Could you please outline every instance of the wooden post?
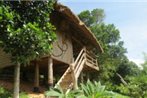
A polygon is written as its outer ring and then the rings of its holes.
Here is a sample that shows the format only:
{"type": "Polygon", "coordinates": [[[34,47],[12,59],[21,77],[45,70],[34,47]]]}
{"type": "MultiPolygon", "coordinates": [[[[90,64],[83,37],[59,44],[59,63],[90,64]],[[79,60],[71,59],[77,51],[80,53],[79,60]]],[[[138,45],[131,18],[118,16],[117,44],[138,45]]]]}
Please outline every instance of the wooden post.
{"type": "Polygon", "coordinates": [[[78,89],[78,80],[79,79],[75,78],[74,88],[75,90],[78,89]]]}
{"type": "Polygon", "coordinates": [[[39,66],[37,62],[35,62],[35,77],[34,81],[35,79],[34,84],[34,92],[39,92],[39,66]]]}
{"type": "Polygon", "coordinates": [[[77,80],[75,76],[74,69],[74,65],[72,63],[70,66],[72,74],[70,75],[72,75],[73,85],[73,89],[78,89],[78,84],[77,80]]]}
{"type": "Polygon", "coordinates": [[[83,72],[81,72],[81,76],[80,77],[81,83],[84,83],[84,76],[83,72]]]}
{"type": "Polygon", "coordinates": [[[88,71],[87,76],[87,80],[90,80],[90,73],[88,71]]]}
{"type": "Polygon", "coordinates": [[[50,56],[48,59],[48,87],[51,88],[53,87],[53,60],[50,56]]]}

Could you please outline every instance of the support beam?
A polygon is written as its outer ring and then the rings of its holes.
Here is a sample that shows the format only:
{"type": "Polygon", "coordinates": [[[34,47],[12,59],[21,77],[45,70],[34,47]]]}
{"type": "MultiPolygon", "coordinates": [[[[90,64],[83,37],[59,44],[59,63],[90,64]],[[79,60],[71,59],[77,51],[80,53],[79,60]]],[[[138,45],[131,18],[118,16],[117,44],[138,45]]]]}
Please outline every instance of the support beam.
{"type": "Polygon", "coordinates": [[[34,92],[39,92],[39,65],[36,61],[35,64],[35,73],[34,86],[34,92]]]}
{"type": "Polygon", "coordinates": [[[52,88],[53,86],[53,60],[50,56],[48,59],[48,84],[49,88],[52,88]]]}

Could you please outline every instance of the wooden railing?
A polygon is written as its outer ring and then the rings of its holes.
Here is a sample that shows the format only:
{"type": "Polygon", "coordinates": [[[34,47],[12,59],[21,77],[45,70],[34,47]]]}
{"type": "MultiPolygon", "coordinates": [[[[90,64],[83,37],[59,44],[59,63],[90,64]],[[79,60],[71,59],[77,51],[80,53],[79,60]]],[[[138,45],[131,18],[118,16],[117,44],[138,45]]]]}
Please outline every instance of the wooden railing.
{"type": "Polygon", "coordinates": [[[98,64],[96,56],[91,52],[90,53],[87,49],[86,51],[86,62],[92,65],[93,66],[98,68],[98,64]]]}
{"type": "Polygon", "coordinates": [[[82,66],[85,61],[86,57],[84,56],[86,56],[85,51],[86,48],[83,48],[80,52],[78,56],[73,65],[74,65],[74,72],[75,74],[78,73],[79,69],[82,67],[81,64],[82,66]]]}
{"type": "Polygon", "coordinates": [[[96,56],[91,52],[90,52],[84,47],[80,52],[77,58],[74,63],[74,73],[76,78],[78,78],[84,66],[83,67],[84,64],[89,65],[89,66],[98,70],[98,64],[96,56]]]}

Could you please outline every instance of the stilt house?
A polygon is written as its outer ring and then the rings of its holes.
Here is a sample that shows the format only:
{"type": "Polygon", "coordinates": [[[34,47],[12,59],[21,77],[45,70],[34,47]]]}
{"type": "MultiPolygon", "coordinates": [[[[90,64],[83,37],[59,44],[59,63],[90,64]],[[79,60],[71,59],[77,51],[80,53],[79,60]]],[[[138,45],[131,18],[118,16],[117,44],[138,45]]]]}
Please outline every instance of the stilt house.
{"type": "MultiPolygon", "coordinates": [[[[95,36],[94,35],[84,23],[75,15],[73,13],[69,8],[60,4],[57,4],[54,10],[51,15],[51,20],[52,24],[56,27],[56,31],[57,39],[53,44],[53,52],[51,56],[47,55],[36,61],[32,61],[30,65],[26,66],[22,66],[21,71],[21,83],[23,82],[32,83],[31,87],[32,86],[36,88],[33,90],[37,90],[45,85],[52,86],[56,87],[56,85],[60,85],[63,89],[65,92],[69,89],[77,88],[78,79],[80,75],[81,72],[86,72],[99,71],[98,62],[95,56],[92,52],[93,49],[96,49],[103,53],[103,50],[100,45],[95,36]]],[[[1,71],[0,80],[13,77],[13,64],[11,61],[11,55],[7,54],[1,49],[0,50],[0,69],[4,69],[4,71],[1,71]]]]}

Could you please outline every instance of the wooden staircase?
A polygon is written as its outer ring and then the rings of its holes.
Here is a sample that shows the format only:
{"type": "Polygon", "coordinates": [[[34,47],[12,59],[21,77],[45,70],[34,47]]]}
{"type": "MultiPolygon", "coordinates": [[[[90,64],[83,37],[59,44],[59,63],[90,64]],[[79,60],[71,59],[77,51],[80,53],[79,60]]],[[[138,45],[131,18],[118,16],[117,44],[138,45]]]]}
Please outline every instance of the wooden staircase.
{"type": "Polygon", "coordinates": [[[60,86],[63,90],[65,92],[76,87],[77,85],[77,81],[80,74],[85,66],[88,66],[96,70],[99,70],[98,65],[96,58],[97,57],[93,57],[90,53],[90,52],[87,51],[86,48],[83,48],[80,52],[75,61],[75,62],[70,65],[67,69],[63,75],[57,83],[55,87],[56,88],[58,86],[60,86]]]}

